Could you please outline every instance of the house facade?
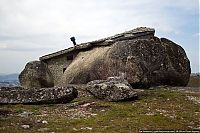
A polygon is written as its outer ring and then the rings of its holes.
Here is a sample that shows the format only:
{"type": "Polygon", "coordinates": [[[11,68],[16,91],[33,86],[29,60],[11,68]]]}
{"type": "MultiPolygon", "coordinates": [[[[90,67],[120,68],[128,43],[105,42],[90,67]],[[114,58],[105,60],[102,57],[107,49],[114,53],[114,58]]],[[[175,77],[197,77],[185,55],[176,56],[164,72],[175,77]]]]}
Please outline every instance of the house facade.
{"type": "Polygon", "coordinates": [[[76,57],[81,51],[88,51],[96,47],[105,47],[111,45],[116,42],[119,41],[127,40],[131,39],[148,39],[154,37],[155,30],[151,28],[141,27],[134,29],[123,33],[117,34],[113,36],[90,42],[79,44],[73,47],[66,49],[53,53],[46,55],[43,56],[39,58],[42,62],[46,63],[53,76],[54,80],[54,85],[57,85],[64,72],[67,68],[73,61],[76,57]]]}

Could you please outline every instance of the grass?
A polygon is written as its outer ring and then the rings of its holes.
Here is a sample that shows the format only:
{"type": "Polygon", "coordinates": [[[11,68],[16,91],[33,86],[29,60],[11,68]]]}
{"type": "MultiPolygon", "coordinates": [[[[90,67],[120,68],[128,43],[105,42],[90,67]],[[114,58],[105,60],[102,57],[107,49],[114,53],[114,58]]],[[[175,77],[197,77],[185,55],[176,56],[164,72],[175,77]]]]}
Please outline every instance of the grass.
{"type": "Polygon", "coordinates": [[[10,111],[6,116],[5,114],[0,116],[0,132],[9,132],[13,133],[22,132],[37,132],[42,130],[45,132],[87,132],[85,133],[93,132],[97,132],[112,133],[110,132],[123,133],[136,132],[140,129],[149,130],[190,130],[200,128],[200,104],[197,104],[187,98],[187,96],[192,96],[200,98],[200,95],[191,93],[184,93],[176,91],[172,91],[164,89],[155,89],[151,90],[145,90],[143,94],[139,99],[135,101],[117,102],[109,102],[98,100],[92,97],[84,97],[78,98],[68,104],[42,105],[6,105],[0,106],[0,111],[5,110],[10,111]],[[24,112],[32,112],[32,114],[25,116],[18,115],[24,112]],[[21,125],[30,125],[30,128],[26,129],[22,128],[21,125]],[[43,123],[44,120],[49,123],[43,123]]]}
{"type": "Polygon", "coordinates": [[[189,79],[188,87],[200,87],[200,76],[190,76],[190,81],[189,79]]]}

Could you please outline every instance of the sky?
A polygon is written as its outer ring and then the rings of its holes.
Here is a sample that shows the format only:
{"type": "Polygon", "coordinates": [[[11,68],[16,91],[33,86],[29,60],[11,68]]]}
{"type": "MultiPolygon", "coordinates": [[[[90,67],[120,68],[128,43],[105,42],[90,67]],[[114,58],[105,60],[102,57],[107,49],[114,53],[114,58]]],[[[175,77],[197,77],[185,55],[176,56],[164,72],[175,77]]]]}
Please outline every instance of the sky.
{"type": "Polygon", "coordinates": [[[156,29],[156,36],[168,38],[181,46],[185,49],[187,55],[190,60],[190,64],[193,72],[199,72],[200,53],[199,40],[200,33],[199,32],[199,0],[0,0],[0,73],[4,73],[8,74],[13,73],[20,73],[24,68],[27,62],[40,59],[38,58],[41,56],[74,46],[70,40],[70,36],[76,36],[76,43],[82,43],[99,39],[139,27],[151,27],[156,29]]]}

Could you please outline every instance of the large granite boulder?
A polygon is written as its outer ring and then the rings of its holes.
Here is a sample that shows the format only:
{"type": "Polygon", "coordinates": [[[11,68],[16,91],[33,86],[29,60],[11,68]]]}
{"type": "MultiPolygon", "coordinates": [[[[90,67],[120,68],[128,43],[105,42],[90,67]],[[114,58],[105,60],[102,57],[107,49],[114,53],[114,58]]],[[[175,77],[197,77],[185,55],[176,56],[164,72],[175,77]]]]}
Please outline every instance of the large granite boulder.
{"type": "Polygon", "coordinates": [[[73,87],[71,86],[67,86],[69,87],[56,87],[48,88],[30,89],[25,89],[21,87],[1,87],[0,90],[0,104],[46,104],[63,103],[67,103],[76,98],[78,94],[77,90],[73,87]]]}
{"type": "Polygon", "coordinates": [[[89,49],[80,51],[76,57],[69,66],[68,66],[63,75],[60,82],[60,85],[63,86],[70,83],[73,84],[84,84],[90,81],[95,80],[104,80],[108,77],[118,76],[123,73],[126,77],[127,81],[131,84],[133,88],[137,88],[161,85],[182,86],[186,86],[189,80],[190,75],[191,71],[190,67],[190,63],[183,48],[175,43],[167,39],[163,38],[160,39],[154,36],[154,33],[151,33],[151,35],[147,36],[136,37],[126,34],[127,37],[121,38],[117,37],[113,39],[109,38],[106,40],[97,42],[100,46],[96,46],[89,49]]]}
{"type": "Polygon", "coordinates": [[[27,63],[24,70],[20,73],[19,77],[20,85],[27,89],[32,88],[37,88],[52,87],[54,86],[53,77],[51,73],[48,69],[47,65],[43,62],[39,61],[34,61],[27,63]]]}
{"type": "Polygon", "coordinates": [[[115,77],[110,77],[106,80],[98,80],[92,81],[87,84],[86,90],[90,93],[95,97],[99,99],[101,99],[109,101],[123,101],[127,100],[136,99],[137,98],[139,93],[141,93],[141,90],[133,89],[129,83],[125,80],[123,78],[115,77]]]}

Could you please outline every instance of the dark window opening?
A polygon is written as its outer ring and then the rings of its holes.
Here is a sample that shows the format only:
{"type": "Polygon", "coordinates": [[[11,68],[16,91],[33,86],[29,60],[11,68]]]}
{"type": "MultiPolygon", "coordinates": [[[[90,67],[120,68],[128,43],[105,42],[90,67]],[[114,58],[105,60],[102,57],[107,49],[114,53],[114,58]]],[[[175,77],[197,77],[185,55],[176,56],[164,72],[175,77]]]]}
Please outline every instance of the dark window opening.
{"type": "Polygon", "coordinates": [[[67,60],[73,60],[73,55],[68,55],[67,58],[67,60]]]}
{"type": "Polygon", "coordinates": [[[66,68],[63,68],[63,74],[65,72],[66,68]]]}

